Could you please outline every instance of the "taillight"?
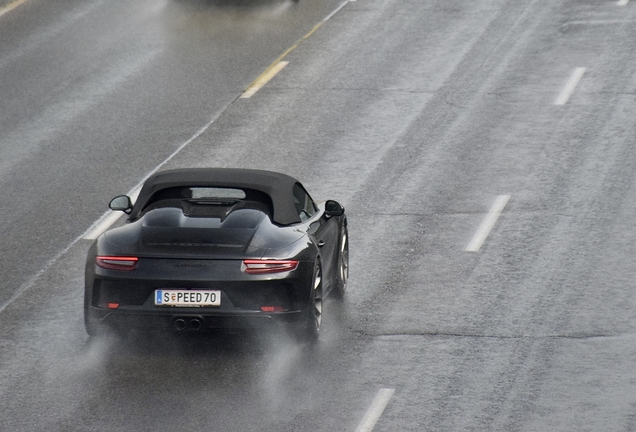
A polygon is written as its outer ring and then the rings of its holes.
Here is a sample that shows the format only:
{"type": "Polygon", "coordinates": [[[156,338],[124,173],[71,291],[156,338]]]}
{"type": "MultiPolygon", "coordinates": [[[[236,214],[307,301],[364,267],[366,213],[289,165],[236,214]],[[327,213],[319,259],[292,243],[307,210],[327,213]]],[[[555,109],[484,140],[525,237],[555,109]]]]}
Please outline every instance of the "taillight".
{"type": "Polygon", "coordinates": [[[284,312],[285,310],[286,309],[282,306],[261,306],[261,311],[266,312],[271,312],[269,313],[276,312],[284,312]]]}
{"type": "Polygon", "coordinates": [[[96,264],[101,267],[108,269],[117,270],[133,270],[136,266],[138,259],[137,257],[121,256],[96,256],[96,264]]]}
{"type": "Polygon", "coordinates": [[[287,272],[295,270],[298,266],[298,260],[244,260],[241,267],[243,272],[254,275],[287,272]]]}

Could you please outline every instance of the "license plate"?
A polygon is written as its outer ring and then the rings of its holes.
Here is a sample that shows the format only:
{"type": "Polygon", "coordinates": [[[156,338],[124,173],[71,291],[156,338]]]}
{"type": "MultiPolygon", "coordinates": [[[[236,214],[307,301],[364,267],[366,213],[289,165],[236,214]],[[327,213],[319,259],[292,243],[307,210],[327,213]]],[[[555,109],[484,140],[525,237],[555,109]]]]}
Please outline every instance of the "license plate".
{"type": "Polygon", "coordinates": [[[220,306],[221,302],[221,292],[216,290],[155,290],[155,306],[171,306],[192,307],[215,306],[220,306]]]}

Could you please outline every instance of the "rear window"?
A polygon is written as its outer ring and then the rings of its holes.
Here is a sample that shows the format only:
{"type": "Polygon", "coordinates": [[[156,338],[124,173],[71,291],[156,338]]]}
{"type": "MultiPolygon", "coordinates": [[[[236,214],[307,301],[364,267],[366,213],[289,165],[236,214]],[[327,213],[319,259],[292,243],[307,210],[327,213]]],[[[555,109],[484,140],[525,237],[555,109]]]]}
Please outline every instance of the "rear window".
{"type": "Polygon", "coordinates": [[[246,198],[246,193],[240,189],[208,187],[193,187],[191,188],[183,188],[182,190],[185,194],[191,196],[185,196],[185,198],[200,199],[232,199],[241,200],[246,198]]]}
{"type": "Polygon", "coordinates": [[[266,203],[271,202],[268,196],[259,192],[252,193],[252,191],[235,188],[213,187],[174,187],[161,190],[155,193],[148,201],[146,206],[159,201],[169,200],[208,201],[233,202],[249,199],[260,201],[264,201],[266,203]]]}
{"type": "Polygon", "coordinates": [[[141,212],[141,215],[158,208],[173,207],[180,208],[186,216],[197,217],[215,217],[224,219],[230,212],[242,208],[250,208],[259,209],[271,217],[273,211],[270,197],[262,192],[249,189],[218,187],[208,187],[190,186],[188,187],[174,187],[161,190],[157,192],[149,199],[141,212]]]}

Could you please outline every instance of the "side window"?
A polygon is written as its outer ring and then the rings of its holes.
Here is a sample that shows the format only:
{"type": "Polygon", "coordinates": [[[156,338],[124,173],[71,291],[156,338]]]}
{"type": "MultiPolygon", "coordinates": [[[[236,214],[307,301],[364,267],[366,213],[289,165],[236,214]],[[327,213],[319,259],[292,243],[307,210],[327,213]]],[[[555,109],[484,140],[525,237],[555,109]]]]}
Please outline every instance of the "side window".
{"type": "Polygon", "coordinates": [[[311,218],[316,212],[316,208],[311,198],[305,190],[299,184],[295,184],[293,192],[295,206],[300,218],[303,222],[311,218]]]}

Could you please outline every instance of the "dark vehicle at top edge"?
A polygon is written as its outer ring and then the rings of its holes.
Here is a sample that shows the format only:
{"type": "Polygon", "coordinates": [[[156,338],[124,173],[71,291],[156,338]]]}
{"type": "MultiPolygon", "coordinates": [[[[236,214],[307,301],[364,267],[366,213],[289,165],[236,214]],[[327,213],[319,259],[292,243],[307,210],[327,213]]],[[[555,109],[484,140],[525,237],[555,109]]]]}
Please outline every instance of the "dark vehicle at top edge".
{"type": "Polygon", "coordinates": [[[129,219],[124,226],[105,232],[90,247],[86,261],[84,314],[86,331],[92,336],[108,329],[123,331],[134,329],[188,331],[263,327],[273,323],[285,325],[303,338],[316,340],[320,331],[324,297],[330,293],[342,298],[346,289],[348,274],[348,231],[344,208],[333,199],[317,205],[298,180],[286,175],[268,171],[225,168],[193,168],[157,172],[145,182],[134,205],[128,196],[118,196],[111,201],[109,208],[126,212],[129,219]]]}

